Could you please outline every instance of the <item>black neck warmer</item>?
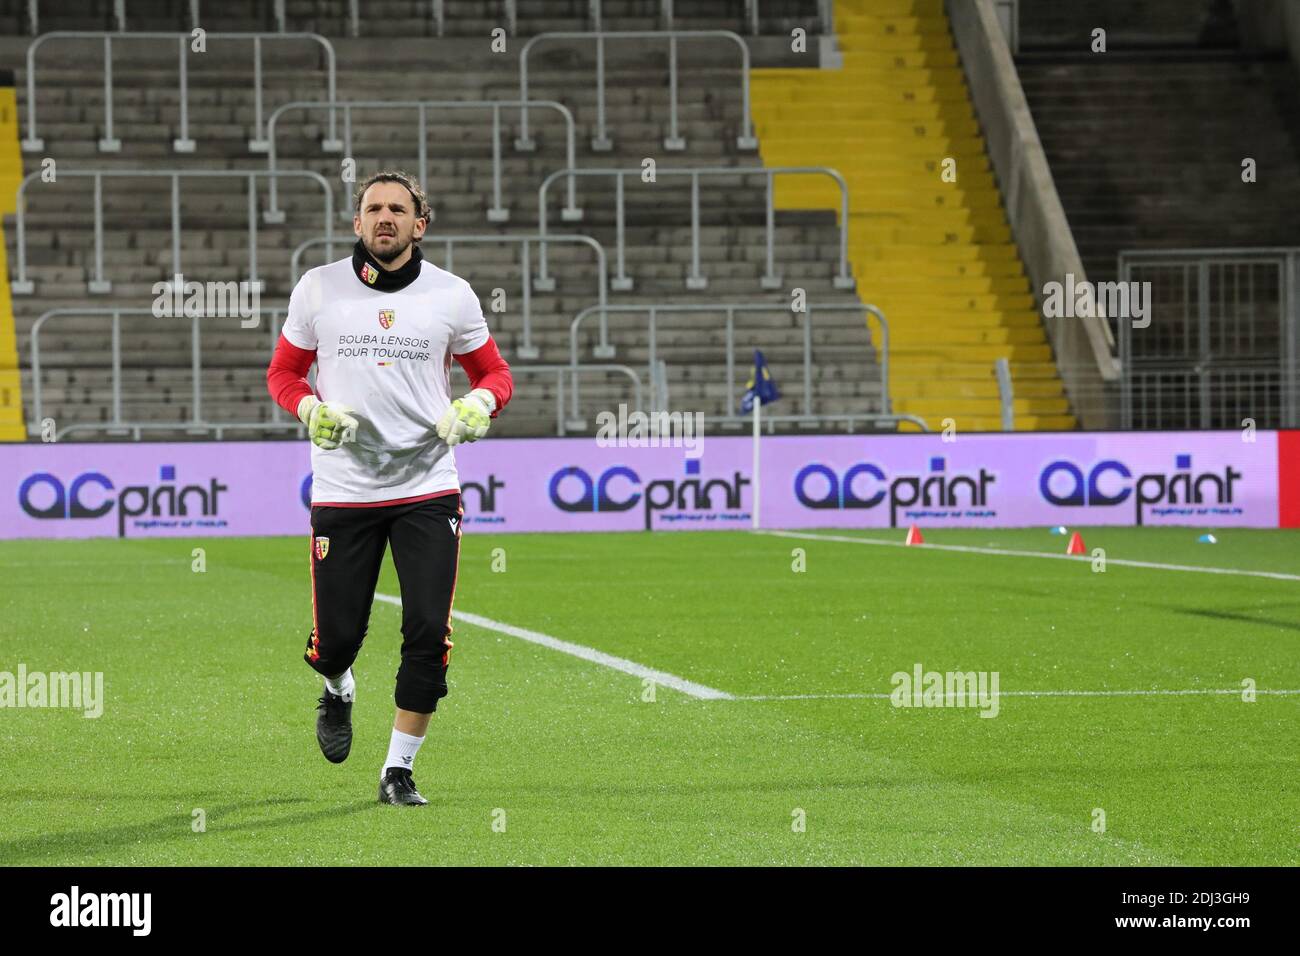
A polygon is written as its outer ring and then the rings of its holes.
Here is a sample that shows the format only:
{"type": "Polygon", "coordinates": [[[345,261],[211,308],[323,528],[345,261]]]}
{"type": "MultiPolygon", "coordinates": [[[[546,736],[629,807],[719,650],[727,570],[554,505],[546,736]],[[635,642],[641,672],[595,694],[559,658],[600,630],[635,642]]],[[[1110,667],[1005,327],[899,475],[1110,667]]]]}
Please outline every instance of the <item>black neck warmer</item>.
{"type": "Polygon", "coordinates": [[[368,253],[362,241],[358,239],[353,250],[352,261],[354,273],[364,285],[385,292],[399,291],[412,283],[419,276],[422,266],[423,257],[420,247],[413,243],[411,247],[411,257],[402,267],[391,271],[384,268],[368,253]]]}

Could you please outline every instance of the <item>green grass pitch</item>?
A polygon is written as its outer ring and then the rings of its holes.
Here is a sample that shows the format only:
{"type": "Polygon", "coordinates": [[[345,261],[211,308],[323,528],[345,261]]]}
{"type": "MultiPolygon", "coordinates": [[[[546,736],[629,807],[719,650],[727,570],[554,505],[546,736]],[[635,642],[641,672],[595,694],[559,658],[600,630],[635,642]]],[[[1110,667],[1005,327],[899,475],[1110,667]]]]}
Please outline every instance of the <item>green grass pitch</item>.
{"type": "MultiPolygon", "coordinates": [[[[437,712],[414,772],[429,808],[381,807],[374,798],[391,722],[400,610],[377,602],[359,662],[353,755],[337,767],[320,757],[313,731],[319,680],[300,659],[310,620],[306,538],[0,542],[0,671],[103,671],[104,715],[92,720],[71,709],[0,709],[0,864],[220,865],[435,864],[1295,864],[1300,861],[1300,696],[1263,692],[1300,689],[1300,581],[1110,565],[941,550],[934,543],[1062,552],[1066,541],[1041,530],[927,532],[927,547],[900,548],[739,533],[465,535],[456,608],[605,652],[732,694],[738,699],[702,700],[659,685],[648,702],[641,678],[481,627],[457,623],[448,697],[437,712]],[[886,699],[820,696],[889,693],[892,673],[925,670],[998,672],[1003,695],[995,719],[968,708],[896,708],[886,699]],[[1251,678],[1259,695],[1016,696],[1023,691],[1235,690],[1251,678]],[[206,572],[192,571],[192,548],[206,549],[206,572]],[[794,548],[806,549],[806,571],[792,571],[794,548]],[[496,549],[504,549],[505,572],[491,570],[496,549]]],[[[1219,545],[1199,545],[1190,529],[1089,529],[1084,540],[1109,558],[1300,574],[1300,533],[1222,530],[1219,545]]],[[[899,541],[901,530],[839,533],[899,541]]],[[[390,563],[378,590],[399,593],[390,563]]]]}

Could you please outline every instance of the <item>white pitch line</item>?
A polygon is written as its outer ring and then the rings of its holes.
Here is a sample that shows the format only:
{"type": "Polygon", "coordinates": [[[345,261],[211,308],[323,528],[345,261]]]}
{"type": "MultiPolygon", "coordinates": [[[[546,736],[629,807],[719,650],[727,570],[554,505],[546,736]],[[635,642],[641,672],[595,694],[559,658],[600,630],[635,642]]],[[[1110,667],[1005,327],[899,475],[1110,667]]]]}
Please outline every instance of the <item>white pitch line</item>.
{"type": "MultiPolygon", "coordinates": [[[[1000,691],[992,696],[1044,698],[1049,697],[1106,697],[1151,696],[1225,695],[1238,696],[1244,692],[1242,688],[1230,689],[1166,689],[1144,690],[1088,690],[1000,691]]],[[[774,701],[854,699],[889,700],[893,695],[889,693],[834,693],[830,694],[756,695],[734,695],[730,699],[741,701],[774,701]]],[[[1279,696],[1300,695],[1300,689],[1257,689],[1253,693],[1279,696]]],[[[967,695],[946,694],[944,699],[954,699],[961,695],[967,700],[975,697],[972,693],[967,695]]]]}
{"type": "MultiPolygon", "coordinates": [[[[733,695],[721,690],[696,683],[666,672],[653,669],[624,658],[611,655],[586,646],[562,640],[540,632],[518,627],[465,611],[453,609],[453,617],[466,623],[504,634],[644,679],[651,679],[658,685],[670,688],[699,699],[720,700],[733,699],[733,695]]],[[[377,592],[374,598],[401,607],[401,598],[377,592]]]]}
{"type": "MultiPolygon", "coordinates": [[[[469,624],[508,635],[643,679],[649,678],[658,684],[703,700],[780,701],[848,699],[890,700],[893,695],[889,693],[844,693],[776,695],[735,695],[581,645],[465,611],[453,610],[453,617],[469,624]]],[[[996,696],[1044,698],[1057,697],[1186,696],[1191,695],[1241,695],[1242,688],[1229,689],[1084,690],[1000,691],[996,696]]],[[[1300,695],[1300,689],[1257,689],[1254,693],[1264,695],[1300,695]]],[[[401,598],[376,592],[375,599],[401,607],[401,598]]],[[[951,693],[945,699],[959,696],[951,693]]]]}
{"type": "MultiPolygon", "coordinates": [[[[1290,581],[1300,581],[1300,575],[1275,572],[1169,564],[1112,558],[1105,558],[1107,565],[1114,565],[1152,569],[1254,577],[1290,581]]],[[[917,550],[937,550],[955,552],[1055,559],[1086,562],[1092,559],[1087,555],[1071,555],[1020,550],[926,543],[918,546],[910,546],[917,550]]],[[[836,535],[816,534],[774,530],[758,530],[755,534],[810,540],[905,547],[904,542],[836,535]]]]}

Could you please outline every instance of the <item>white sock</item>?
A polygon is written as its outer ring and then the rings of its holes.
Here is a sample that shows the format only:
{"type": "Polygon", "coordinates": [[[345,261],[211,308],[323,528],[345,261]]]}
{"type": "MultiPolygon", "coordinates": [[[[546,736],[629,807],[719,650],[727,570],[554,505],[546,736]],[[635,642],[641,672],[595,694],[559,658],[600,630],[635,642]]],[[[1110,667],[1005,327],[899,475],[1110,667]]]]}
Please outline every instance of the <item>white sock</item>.
{"type": "Polygon", "coordinates": [[[381,781],[385,772],[391,767],[411,770],[415,758],[425,738],[412,736],[397,730],[393,728],[387,758],[381,770],[381,781]]]}
{"type": "Polygon", "coordinates": [[[345,673],[334,678],[325,678],[325,685],[329,692],[337,696],[341,696],[347,702],[353,702],[355,691],[355,681],[350,667],[345,673]]]}

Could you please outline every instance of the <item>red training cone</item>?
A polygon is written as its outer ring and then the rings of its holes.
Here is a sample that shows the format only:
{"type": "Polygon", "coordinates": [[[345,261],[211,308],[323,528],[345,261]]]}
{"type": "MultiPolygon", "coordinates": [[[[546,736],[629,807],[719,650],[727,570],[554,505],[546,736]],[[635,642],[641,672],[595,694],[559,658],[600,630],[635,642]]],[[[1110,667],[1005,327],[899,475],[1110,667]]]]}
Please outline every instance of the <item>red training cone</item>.
{"type": "Polygon", "coordinates": [[[1083,555],[1087,553],[1083,540],[1080,533],[1076,531],[1072,535],[1067,548],[1066,555],[1083,555]]]}
{"type": "Polygon", "coordinates": [[[921,545],[925,543],[923,537],[917,526],[913,523],[910,527],[905,540],[905,545],[921,545]]]}

